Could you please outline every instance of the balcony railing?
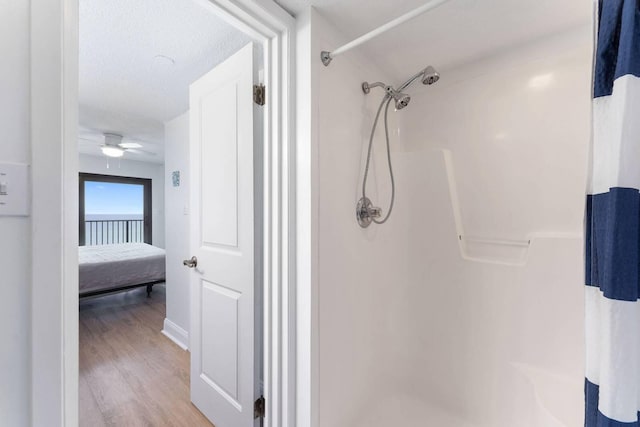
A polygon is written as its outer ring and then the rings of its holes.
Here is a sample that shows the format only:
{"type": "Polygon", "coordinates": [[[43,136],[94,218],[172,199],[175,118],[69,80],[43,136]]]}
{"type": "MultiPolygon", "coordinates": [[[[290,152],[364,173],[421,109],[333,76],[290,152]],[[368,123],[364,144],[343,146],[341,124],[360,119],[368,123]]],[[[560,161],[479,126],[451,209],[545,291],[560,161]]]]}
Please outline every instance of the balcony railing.
{"type": "Polygon", "coordinates": [[[86,220],[85,224],[84,245],[95,245],[114,244],[136,242],[145,242],[145,224],[143,219],[135,220],[125,219],[121,220],[115,219],[110,220],[86,220]]]}

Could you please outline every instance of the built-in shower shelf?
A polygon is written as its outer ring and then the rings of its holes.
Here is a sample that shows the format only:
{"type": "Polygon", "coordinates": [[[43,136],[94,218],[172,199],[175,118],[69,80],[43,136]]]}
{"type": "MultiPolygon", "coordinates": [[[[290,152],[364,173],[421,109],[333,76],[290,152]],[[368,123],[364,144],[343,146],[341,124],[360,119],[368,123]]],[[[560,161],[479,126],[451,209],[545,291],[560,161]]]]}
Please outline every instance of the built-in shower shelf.
{"type": "Polygon", "coordinates": [[[484,244],[493,245],[512,246],[517,247],[527,247],[531,244],[531,240],[516,240],[494,239],[484,238],[459,235],[459,240],[472,243],[484,244]]]}
{"type": "Polygon", "coordinates": [[[466,234],[463,225],[461,208],[456,183],[451,150],[441,149],[446,171],[452,211],[454,218],[461,258],[470,261],[515,266],[524,266],[527,262],[529,251],[534,241],[541,239],[582,239],[582,234],[551,231],[533,231],[525,234],[525,239],[509,239],[498,237],[471,235],[466,234]]]}
{"type": "Polygon", "coordinates": [[[460,234],[458,236],[460,248],[463,258],[474,261],[485,262],[509,265],[523,265],[526,263],[527,255],[531,242],[529,239],[523,240],[499,239],[467,236],[460,234]]]}

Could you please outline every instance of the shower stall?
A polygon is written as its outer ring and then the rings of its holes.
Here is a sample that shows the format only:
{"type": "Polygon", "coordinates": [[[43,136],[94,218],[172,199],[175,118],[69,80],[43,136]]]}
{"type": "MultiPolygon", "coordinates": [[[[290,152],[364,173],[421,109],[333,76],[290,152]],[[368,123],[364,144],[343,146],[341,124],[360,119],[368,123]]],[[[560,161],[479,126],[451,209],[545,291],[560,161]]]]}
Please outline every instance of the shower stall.
{"type": "Polygon", "coordinates": [[[310,159],[312,197],[310,201],[313,291],[317,298],[310,325],[314,333],[312,370],[316,379],[311,403],[318,427],[436,426],[450,427],[574,427],[582,424],[584,374],[583,217],[589,142],[592,47],[591,9],[588,4],[580,22],[528,38],[504,40],[489,51],[471,53],[459,63],[438,64],[444,50],[424,46],[447,45],[449,49],[462,49],[451,11],[440,7],[409,26],[334,59],[329,67],[322,64],[318,55],[350,40],[314,9],[299,19],[299,43],[310,47],[308,59],[299,59],[312,75],[312,84],[299,84],[299,98],[308,96],[314,106],[308,118],[312,136],[310,159]],[[411,74],[431,63],[439,73],[437,85],[400,87],[411,74]],[[372,126],[385,102],[390,103],[387,120],[395,192],[392,187],[383,117],[373,137],[370,161],[368,155],[372,126]],[[364,170],[370,219],[384,219],[393,196],[393,213],[385,223],[361,227],[364,170]],[[437,41],[409,40],[407,36],[430,26],[441,30],[437,41]]]}

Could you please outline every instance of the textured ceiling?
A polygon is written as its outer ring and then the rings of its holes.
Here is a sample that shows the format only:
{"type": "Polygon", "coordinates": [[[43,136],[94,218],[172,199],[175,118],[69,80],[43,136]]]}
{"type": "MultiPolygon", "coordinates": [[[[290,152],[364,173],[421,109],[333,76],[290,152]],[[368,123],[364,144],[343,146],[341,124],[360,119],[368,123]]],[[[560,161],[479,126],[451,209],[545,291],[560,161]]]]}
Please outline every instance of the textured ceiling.
{"type": "MultiPolygon", "coordinates": [[[[80,0],[79,94],[81,134],[108,132],[120,133],[127,137],[146,142],[145,148],[159,152],[157,156],[145,156],[128,153],[124,156],[136,160],[163,162],[163,122],[180,114],[188,109],[188,85],[251,41],[248,37],[215,16],[203,0],[80,0]],[[156,59],[157,54],[175,59],[175,65],[164,59],[156,59]]],[[[80,152],[99,155],[98,145],[80,141],[80,152]]]]}
{"type": "MultiPolygon", "coordinates": [[[[375,58],[378,65],[400,82],[431,63],[442,71],[453,68],[518,45],[583,25],[591,25],[592,1],[576,0],[449,0],[448,2],[407,23],[388,32],[358,48],[375,58]]],[[[425,0],[278,0],[276,2],[295,15],[311,4],[343,34],[351,40],[419,6],[426,4],[425,0]]],[[[334,49],[339,46],[323,46],[324,49],[334,49]]]]}

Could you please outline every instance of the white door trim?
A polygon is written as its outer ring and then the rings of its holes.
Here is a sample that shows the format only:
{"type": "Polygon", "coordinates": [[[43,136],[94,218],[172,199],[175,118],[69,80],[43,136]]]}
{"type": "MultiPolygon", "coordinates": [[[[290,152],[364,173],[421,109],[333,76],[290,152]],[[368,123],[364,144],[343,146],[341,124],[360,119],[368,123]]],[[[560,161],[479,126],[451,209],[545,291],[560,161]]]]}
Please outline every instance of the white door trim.
{"type": "MultiPolygon", "coordinates": [[[[78,98],[78,0],[31,0],[31,138],[32,160],[32,319],[31,390],[32,426],[75,427],[78,423],[78,270],[77,256],[78,218],[77,104],[78,98]]],[[[295,329],[295,222],[294,79],[295,20],[271,0],[207,0],[233,25],[262,41],[266,60],[264,78],[267,91],[264,156],[264,301],[264,385],[267,407],[265,425],[269,427],[293,427],[295,423],[295,368],[296,364],[295,329]]]]}

